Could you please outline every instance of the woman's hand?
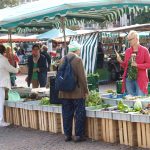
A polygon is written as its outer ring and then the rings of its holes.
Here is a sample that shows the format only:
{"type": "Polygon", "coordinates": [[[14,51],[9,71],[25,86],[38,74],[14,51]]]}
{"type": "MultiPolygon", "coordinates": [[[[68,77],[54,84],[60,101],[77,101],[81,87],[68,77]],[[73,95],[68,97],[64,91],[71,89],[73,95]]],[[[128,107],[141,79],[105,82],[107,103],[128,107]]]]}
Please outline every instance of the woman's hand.
{"type": "Polygon", "coordinates": [[[134,60],[131,64],[131,66],[137,67],[137,64],[134,60]]]}

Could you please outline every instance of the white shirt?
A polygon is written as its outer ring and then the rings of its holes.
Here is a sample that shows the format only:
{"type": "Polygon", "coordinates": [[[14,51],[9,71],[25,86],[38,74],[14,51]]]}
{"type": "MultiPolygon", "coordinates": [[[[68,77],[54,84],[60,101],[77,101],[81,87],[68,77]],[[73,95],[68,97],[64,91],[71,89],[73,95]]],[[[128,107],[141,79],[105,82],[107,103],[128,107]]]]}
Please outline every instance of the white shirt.
{"type": "Polygon", "coordinates": [[[0,87],[5,87],[9,89],[11,89],[10,74],[8,73],[17,73],[18,71],[18,69],[13,67],[12,64],[11,66],[7,58],[0,54],[0,87]]]}

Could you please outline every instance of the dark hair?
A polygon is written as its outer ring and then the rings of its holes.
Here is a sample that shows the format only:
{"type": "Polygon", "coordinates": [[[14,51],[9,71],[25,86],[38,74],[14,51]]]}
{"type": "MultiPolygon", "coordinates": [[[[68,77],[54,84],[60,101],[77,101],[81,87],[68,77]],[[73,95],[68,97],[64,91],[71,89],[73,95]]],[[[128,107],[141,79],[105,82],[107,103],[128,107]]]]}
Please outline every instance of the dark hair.
{"type": "Polygon", "coordinates": [[[34,44],[32,47],[32,49],[37,48],[40,50],[40,46],[38,44],[34,44]]]}
{"type": "Polygon", "coordinates": [[[3,55],[6,51],[6,49],[4,45],[0,44],[0,54],[2,54],[3,55]]]}

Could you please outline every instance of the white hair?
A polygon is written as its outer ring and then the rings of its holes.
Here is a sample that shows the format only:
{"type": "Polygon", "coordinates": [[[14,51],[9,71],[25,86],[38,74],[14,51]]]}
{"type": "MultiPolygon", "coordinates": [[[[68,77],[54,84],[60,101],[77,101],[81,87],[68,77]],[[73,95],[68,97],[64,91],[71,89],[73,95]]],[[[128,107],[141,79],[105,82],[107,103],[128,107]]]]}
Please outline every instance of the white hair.
{"type": "Polygon", "coordinates": [[[139,41],[139,36],[137,32],[138,31],[132,30],[131,30],[128,35],[128,39],[131,38],[137,38],[139,41]]]}

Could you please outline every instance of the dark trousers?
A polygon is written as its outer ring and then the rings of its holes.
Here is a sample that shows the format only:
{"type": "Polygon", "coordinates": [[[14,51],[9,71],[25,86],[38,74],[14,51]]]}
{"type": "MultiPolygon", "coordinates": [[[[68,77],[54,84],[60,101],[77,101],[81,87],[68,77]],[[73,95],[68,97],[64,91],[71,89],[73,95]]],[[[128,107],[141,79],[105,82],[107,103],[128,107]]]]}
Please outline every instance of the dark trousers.
{"type": "Polygon", "coordinates": [[[85,100],[83,99],[70,99],[64,100],[63,98],[62,103],[62,108],[63,124],[64,132],[66,136],[72,136],[72,130],[73,116],[75,119],[75,136],[84,136],[85,134],[85,121],[86,117],[85,104],[85,100]]]}

